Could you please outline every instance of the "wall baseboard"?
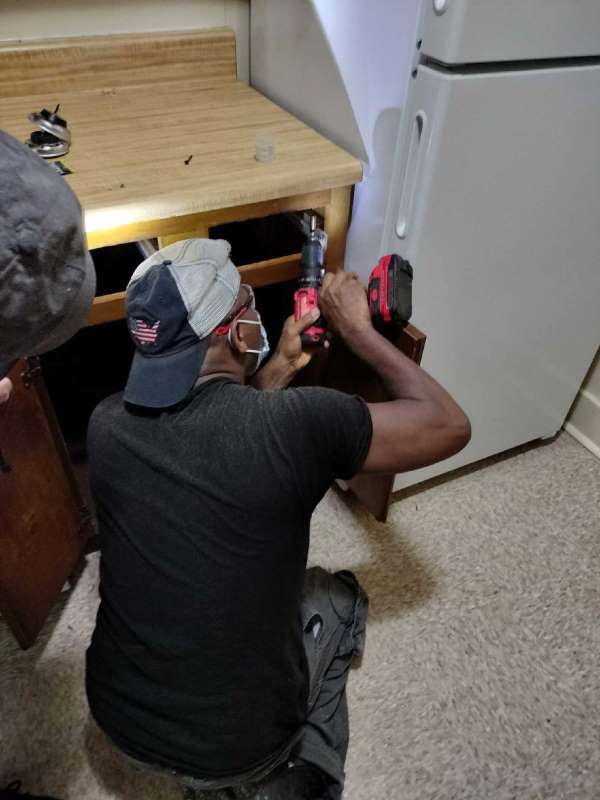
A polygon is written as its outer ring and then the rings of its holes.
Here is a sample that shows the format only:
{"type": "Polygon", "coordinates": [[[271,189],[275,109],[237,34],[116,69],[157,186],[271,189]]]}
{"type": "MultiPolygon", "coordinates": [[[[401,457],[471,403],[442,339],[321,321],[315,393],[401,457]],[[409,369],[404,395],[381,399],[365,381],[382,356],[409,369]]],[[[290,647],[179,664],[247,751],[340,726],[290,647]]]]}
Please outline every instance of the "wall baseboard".
{"type": "Polygon", "coordinates": [[[587,389],[582,389],[575,402],[569,418],[564,427],[567,432],[600,459],[600,398],[587,389]]]}

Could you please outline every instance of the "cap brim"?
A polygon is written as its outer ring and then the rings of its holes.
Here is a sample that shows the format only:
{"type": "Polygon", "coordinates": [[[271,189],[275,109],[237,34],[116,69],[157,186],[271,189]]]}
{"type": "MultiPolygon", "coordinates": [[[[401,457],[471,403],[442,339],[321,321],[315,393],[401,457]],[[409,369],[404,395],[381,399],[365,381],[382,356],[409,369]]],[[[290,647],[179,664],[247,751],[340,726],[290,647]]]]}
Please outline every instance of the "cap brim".
{"type": "Polygon", "coordinates": [[[157,356],[145,356],[136,350],[124,392],[124,400],[129,403],[152,408],[168,408],[184,399],[193,386],[199,375],[209,341],[208,337],[181,351],[167,355],[157,356]]]}

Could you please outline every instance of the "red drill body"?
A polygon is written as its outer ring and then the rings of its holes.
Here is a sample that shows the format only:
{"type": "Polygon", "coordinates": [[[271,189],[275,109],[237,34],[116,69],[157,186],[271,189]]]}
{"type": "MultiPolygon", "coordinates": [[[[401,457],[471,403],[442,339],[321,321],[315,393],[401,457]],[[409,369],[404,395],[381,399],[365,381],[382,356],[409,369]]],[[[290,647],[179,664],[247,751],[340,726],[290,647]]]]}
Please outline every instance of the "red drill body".
{"type": "MultiPolygon", "coordinates": [[[[294,296],[295,302],[295,319],[298,320],[310,312],[313,308],[318,307],[318,296],[319,288],[302,288],[296,291],[294,296]]],[[[308,328],[302,335],[303,344],[318,344],[323,339],[325,332],[325,328],[319,324],[322,320],[318,320],[316,324],[308,328]]]]}
{"type": "MultiPolygon", "coordinates": [[[[299,289],[294,293],[295,319],[298,320],[314,308],[318,306],[318,295],[323,275],[323,249],[315,228],[316,220],[312,216],[311,223],[311,231],[307,240],[302,249],[300,267],[299,289]]],[[[304,331],[301,337],[303,345],[307,346],[320,344],[325,339],[326,327],[324,319],[320,317],[313,325],[304,331]]]]}

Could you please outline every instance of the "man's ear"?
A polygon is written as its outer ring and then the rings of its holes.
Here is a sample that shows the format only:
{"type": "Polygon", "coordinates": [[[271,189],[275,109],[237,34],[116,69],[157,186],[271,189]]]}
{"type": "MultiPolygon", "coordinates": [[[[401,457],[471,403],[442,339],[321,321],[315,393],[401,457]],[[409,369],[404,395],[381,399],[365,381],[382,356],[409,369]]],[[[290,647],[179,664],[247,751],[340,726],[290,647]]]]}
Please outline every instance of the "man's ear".
{"type": "Polygon", "coordinates": [[[231,336],[230,338],[231,344],[234,350],[242,354],[246,353],[248,349],[248,345],[244,338],[243,327],[235,321],[231,326],[231,336]]]}

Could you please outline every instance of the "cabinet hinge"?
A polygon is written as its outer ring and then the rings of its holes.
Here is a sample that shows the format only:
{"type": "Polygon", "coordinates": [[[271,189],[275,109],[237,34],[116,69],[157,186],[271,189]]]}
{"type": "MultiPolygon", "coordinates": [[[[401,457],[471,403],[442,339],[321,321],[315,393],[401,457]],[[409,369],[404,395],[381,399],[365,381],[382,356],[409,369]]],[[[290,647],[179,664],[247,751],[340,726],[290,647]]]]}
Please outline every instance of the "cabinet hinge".
{"type": "Polygon", "coordinates": [[[25,386],[29,388],[41,373],[42,369],[38,357],[34,357],[27,359],[27,368],[21,373],[21,377],[25,386]]]}

